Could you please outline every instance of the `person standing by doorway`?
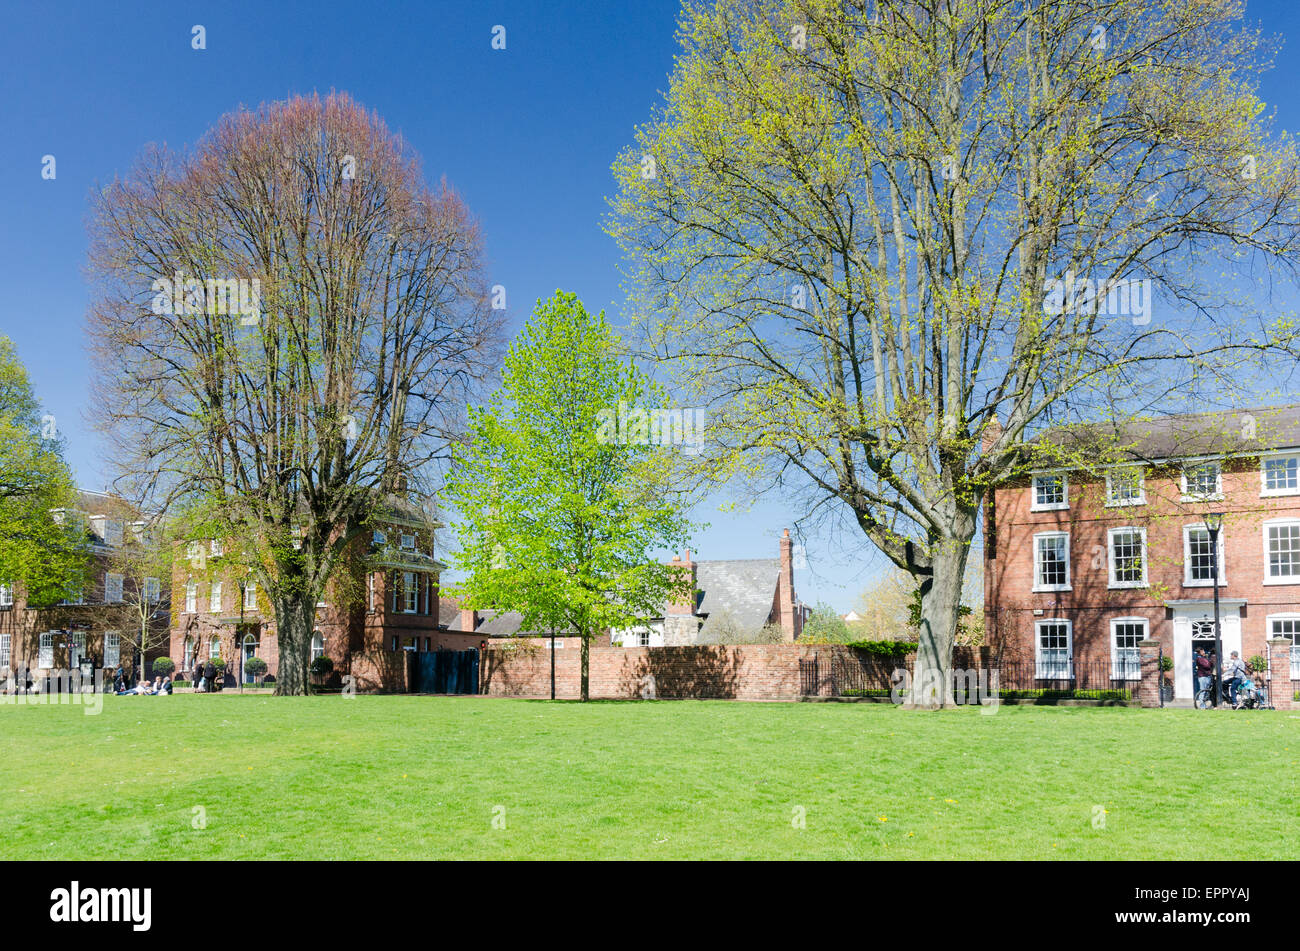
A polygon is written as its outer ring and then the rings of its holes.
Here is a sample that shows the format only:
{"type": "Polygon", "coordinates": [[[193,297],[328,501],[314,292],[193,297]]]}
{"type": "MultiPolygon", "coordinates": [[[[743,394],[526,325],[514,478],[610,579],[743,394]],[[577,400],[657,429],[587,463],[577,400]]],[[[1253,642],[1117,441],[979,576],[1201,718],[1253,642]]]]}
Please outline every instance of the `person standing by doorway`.
{"type": "Polygon", "coordinates": [[[1197,649],[1195,659],[1195,671],[1197,678],[1197,692],[1201,693],[1209,689],[1213,670],[1213,662],[1204,647],[1197,649]]]}

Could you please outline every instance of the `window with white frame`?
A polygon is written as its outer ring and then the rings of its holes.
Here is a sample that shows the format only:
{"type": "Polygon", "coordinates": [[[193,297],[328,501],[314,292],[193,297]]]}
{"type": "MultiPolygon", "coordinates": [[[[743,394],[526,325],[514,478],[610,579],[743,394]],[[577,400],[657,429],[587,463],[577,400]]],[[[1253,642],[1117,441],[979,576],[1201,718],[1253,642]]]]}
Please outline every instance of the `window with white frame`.
{"type": "Polygon", "coordinates": [[[114,573],[105,573],[104,580],[104,603],[120,603],[123,599],[123,575],[114,573]]]}
{"type": "Polygon", "coordinates": [[[219,638],[215,637],[210,638],[209,647],[209,659],[216,659],[221,657],[221,647],[219,638]]]}
{"type": "Polygon", "coordinates": [[[381,548],[387,544],[386,532],[379,530],[374,530],[372,536],[372,543],[374,547],[381,548]]]}
{"type": "Polygon", "coordinates": [[[106,631],[104,635],[104,642],[103,665],[107,667],[115,667],[119,665],[121,652],[120,645],[120,633],[116,631],[106,631]]]}
{"type": "MultiPolygon", "coordinates": [[[[1184,586],[1213,586],[1214,568],[1214,545],[1208,528],[1202,524],[1184,526],[1184,586]]],[[[1225,561],[1224,557],[1225,547],[1223,535],[1221,530],[1218,546],[1218,577],[1220,586],[1226,585],[1225,561]]]]}
{"type": "Polygon", "coordinates": [[[1107,506],[1128,506],[1145,504],[1144,471],[1139,467],[1126,467],[1109,470],[1106,477],[1107,506]]]}
{"type": "Polygon", "coordinates": [[[1290,679],[1295,680],[1300,680],[1300,614],[1273,615],[1268,618],[1268,626],[1270,637],[1288,639],[1292,645],[1290,651],[1290,679]]]}
{"type": "Polygon", "coordinates": [[[11,644],[12,642],[10,634],[0,634],[0,669],[8,668],[11,663],[11,644]]]}
{"type": "Polygon", "coordinates": [[[105,519],[103,534],[105,544],[116,547],[121,546],[123,542],[124,522],[120,519],[105,519]]]}
{"type": "Polygon", "coordinates": [[[13,592],[12,586],[7,584],[0,584],[0,608],[5,608],[12,607],[14,603],[13,592]]]}
{"type": "Polygon", "coordinates": [[[413,572],[404,572],[402,576],[403,581],[402,590],[403,601],[402,608],[404,613],[413,614],[417,612],[418,598],[417,575],[413,572]]]}
{"type": "Polygon", "coordinates": [[[203,548],[200,542],[195,541],[189,543],[187,547],[187,558],[193,564],[201,564],[203,560],[203,548]]]}
{"type": "Polygon", "coordinates": [[[1147,637],[1147,619],[1130,617],[1111,620],[1113,678],[1118,679],[1133,680],[1140,679],[1140,658],[1139,643],[1147,637]]]}
{"type": "Polygon", "coordinates": [[[46,669],[53,668],[54,664],[54,632],[47,632],[39,634],[38,667],[46,669]]]}
{"type": "Polygon", "coordinates": [[[324,641],[322,632],[315,631],[312,637],[311,646],[311,660],[315,660],[324,655],[324,641]]]}
{"type": "Polygon", "coordinates": [[[161,598],[161,584],[158,578],[149,577],[144,579],[144,591],[145,599],[147,604],[155,604],[159,602],[161,598]]]}
{"type": "Polygon", "coordinates": [[[1300,494],[1300,454],[1293,454],[1264,457],[1261,461],[1261,494],[1266,496],[1300,494]]]}
{"type": "Polygon", "coordinates": [[[66,599],[61,603],[71,605],[79,605],[84,603],[83,592],[80,586],[69,590],[66,599]]]}
{"type": "Polygon", "coordinates": [[[1036,621],[1036,679],[1069,680],[1072,675],[1072,621],[1054,618],[1053,620],[1036,621]]]}
{"type": "Polygon", "coordinates": [[[1266,563],[1265,584],[1300,583],[1300,520],[1272,520],[1264,523],[1264,543],[1266,563]]]}
{"type": "Polygon", "coordinates": [[[209,603],[209,613],[217,614],[221,612],[222,608],[222,593],[223,583],[220,581],[213,581],[210,586],[209,603]]]}
{"type": "Polygon", "coordinates": [[[1070,586],[1069,543],[1069,534],[1064,532],[1038,533],[1034,537],[1034,591],[1049,591],[1068,590],[1070,586]]]}
{"type": "Polygon", "coordinates": [[[73,632],[70,638],[69,666],[74,668],[79,666],[86,653],[86,634],[83,632],[73,632]]]}
{"type": "Polygon", "coordinates": [[[243,591],[243,607],[245,612],[257,611],[257,586],[255,582],[250,581],[245,583],[243,591]]]}
{"type": "Polygon", "coordinates": [[[416,541],[415,535],[403,533],[400,538],[400,549],[408,551],[412,551],[415,549],[416,541]]]}
{"type": "Polygon", "coordinates": [[[1182,492],[1185,500],[1205,500],[1222,498],[1222,471],[1220,463],[1216,461],[1210,461],[1187,466],[1182,471],[1182,492]]]}
{"type": "Polygon", "coordinates": [[[1147,585],[1146,556],[1146,530],[1138,527],[1123,527],[1109,529],[1109,582],[1111,587],[1141,587],[1147,585]]]}
{"type": "Polygon", "coordinates": [[[1064,473],[1043,473],[1032,476],[1032,511],[1068,510],[1068,479],[1064,473]]]}
{"type": "Polygon", "coordinates": [[[370,572],[368,576],[368,601],[369,611],[376,611],[376,589],[375,578],[376,576],[374,572],[370,572]]]}
{"type": "Polygon", "coordinates": [[[217,558],[223,556],[223,540],[214,538],[210,540],[209,547],[209,553],[210,557],[217,558]]]}
{"type": "Polygon", "coordinates": [[[191,580],[187,582],[185,590],[185,613],[193,614],[197,612],[197,591],[198,587],[197,582],[191,580]]]}

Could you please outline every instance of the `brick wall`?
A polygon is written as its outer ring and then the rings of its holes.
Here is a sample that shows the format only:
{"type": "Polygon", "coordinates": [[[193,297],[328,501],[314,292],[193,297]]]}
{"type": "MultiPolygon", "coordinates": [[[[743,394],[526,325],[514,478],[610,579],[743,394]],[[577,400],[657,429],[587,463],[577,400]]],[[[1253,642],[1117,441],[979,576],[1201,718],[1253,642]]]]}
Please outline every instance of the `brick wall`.
{"type": "MultiPolygon", "coordinates": [[[[774,644],[770,645],[690,646],[651,648],[592,647],[590,651],[590,695],[594,698],[639,698],[652,687],[657,698],[772,700],[796,700],[801,696],[800,659],[825,658],[822,668],[828,675],[831,645],[774,644]]],[[[512,645],[486,649],[481,667],[482,692],[499,696],[549,697],[550,690],[550,651],[542,647],[523,647],[512,645]]],[[[580,650],[576,642],[556,652],[556,697],[575,700],[579,695],[580,650]]]]}

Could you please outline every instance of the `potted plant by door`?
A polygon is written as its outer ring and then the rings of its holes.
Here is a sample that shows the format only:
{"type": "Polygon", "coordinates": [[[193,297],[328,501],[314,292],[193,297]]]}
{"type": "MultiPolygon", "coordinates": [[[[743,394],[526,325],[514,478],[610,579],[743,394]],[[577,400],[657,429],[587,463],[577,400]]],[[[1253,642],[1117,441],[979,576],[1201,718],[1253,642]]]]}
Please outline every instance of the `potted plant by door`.
{"type": "Polygon", "coordinates": [[[1174,667],[1174,662],[1172,657],[1166,655],[1161,657],[1159,664],[1161,673],[1160,684],[1160,688],[1162,695],[1166,701],[1172,700],[1174,693],[1172,671],[1174,667]]]}
{"type": "Polygon", "coordinates": [[[253,677],[255,683],[260,681],[267,671],[267,665],[265,660],[259,657],[251,657],[244,660],[244,671],[253,677]]]}
{"type": "Polygon", "coordinates": [[[315,658],[311,661],[309,669],[311,674],[315,679],[316,685],[321,685],[326,681],[333,670],[333,662],[326,654],[315,658]]]}

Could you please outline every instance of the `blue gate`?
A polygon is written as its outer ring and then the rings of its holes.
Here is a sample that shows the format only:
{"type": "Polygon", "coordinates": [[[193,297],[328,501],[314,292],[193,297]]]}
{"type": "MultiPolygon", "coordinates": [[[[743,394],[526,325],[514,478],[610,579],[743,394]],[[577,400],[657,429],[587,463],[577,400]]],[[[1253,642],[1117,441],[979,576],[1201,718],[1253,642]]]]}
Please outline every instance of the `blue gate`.
{"type": "Polygon", "coordinates": [[[455,651],[448,649],[441,649],[431,652],[409,652],[409,681],[411,693],[464,694],[477,694],[479,677],[479,651],[475,649],[455,651]]]}

